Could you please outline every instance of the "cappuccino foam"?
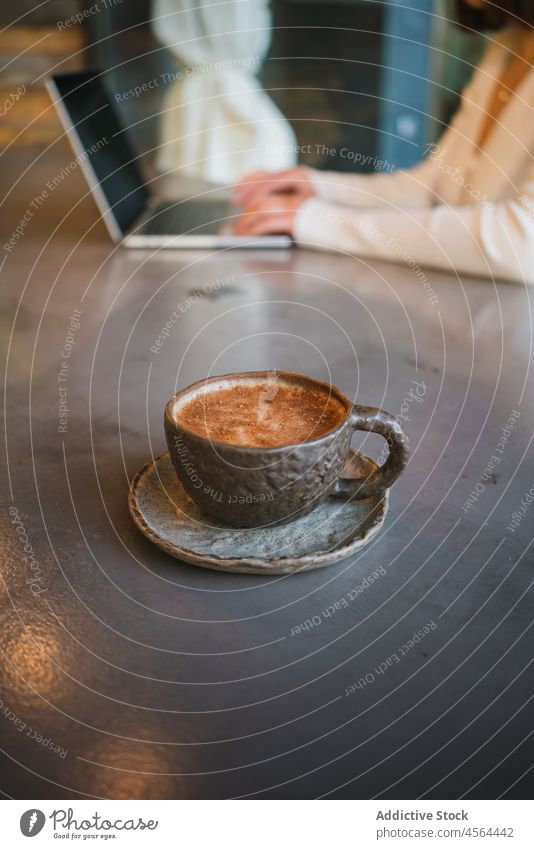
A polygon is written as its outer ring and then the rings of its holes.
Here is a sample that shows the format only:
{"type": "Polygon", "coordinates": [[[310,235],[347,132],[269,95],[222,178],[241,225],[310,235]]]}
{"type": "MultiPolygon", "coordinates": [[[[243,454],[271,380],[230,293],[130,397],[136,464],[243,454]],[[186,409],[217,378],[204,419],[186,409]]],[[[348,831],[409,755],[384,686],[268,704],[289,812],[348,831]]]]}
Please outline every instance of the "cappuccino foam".
{"type": "Polygon", "coordinates": [[[303,386],[279,380],[252,381],[242,381],[198,393],[175,409],[175,418],[178,423],[200,436],[213,440],[247,447],[279,447],[315,439],[336,428],[346,416],[345,406],[333,395],[312,386],[303,386]]]}

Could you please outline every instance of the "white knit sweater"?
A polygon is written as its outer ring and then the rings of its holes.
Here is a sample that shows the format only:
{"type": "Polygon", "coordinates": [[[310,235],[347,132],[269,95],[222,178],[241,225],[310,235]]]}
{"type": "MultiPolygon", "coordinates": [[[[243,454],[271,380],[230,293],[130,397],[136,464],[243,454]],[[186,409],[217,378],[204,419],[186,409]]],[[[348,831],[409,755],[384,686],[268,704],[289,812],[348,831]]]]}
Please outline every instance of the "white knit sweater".
{"type": "Polygon", "coordinates": [[[507,58],[509,37],[504,35],[492,43],[463,93],[461,105],[452,123],[420,164],[410,170],[364,175],[311,171],[317,196],[304,202],[298,211],[294,234],[297,242],[323,249],[339,250],[362,257],[411,262],[472,274],[534,283],[534,68],[528,73],[503,109],[482,150],[476,149],[476,142],[495,83],[500,77],[507,58]]]}

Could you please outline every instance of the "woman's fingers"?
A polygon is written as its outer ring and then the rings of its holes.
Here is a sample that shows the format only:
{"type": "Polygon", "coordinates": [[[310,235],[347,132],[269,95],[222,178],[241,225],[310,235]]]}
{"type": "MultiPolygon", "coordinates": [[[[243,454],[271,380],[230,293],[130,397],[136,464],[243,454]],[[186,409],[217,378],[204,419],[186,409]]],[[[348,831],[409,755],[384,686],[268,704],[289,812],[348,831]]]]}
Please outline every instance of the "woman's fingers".
{"type": "Polygon", "coordinates": [[[301,186],[293,180],[277,178],[279,179],[270,179],[255,183],[239,194],[234,196],[234,204],[243,208],[246,208],[260,204],[263,200],[276,195],[286,194],[290,193],[302,198],[310,196],[310,193],[303,190],[301,186]]]}
{"type": "Polygon", "coordinates": [[[235,226],[235,233],[239,235],[258,235],[276,233],[285,233],[292,235],[297,212],[304,199],[291,195],[286,196],[280,195],[275,195],[266,198],[245,210],[239,218],[235,226]]]}
{"type": "Polygon", "coordinates": [[[293,192],[304,198],[314,194],[310,179],[305,168],[294,168],[287,171],[276,173],[260,171],[247,176],[234,187],[233,203],[238,206],[247,207],[258,204],[264,198],[277,193],[288,192],[293,192]]]}
{"type": "Polygon", "coordinates": [[[273,177],[273,173],[265,171],[255,171],[245,177],[233,186],[233,193],[232,202],[236,205],[244,206],[247,197],[256,190],[257,186],[263,182],[269,180],[273,177]]]}
{"type": "Polygon", "coordinates": [[[279,212],[281,213],[258,213],[253,215],[241,216],[236,226],[235,230],[235,234],[244,236],[255,235],[282,234],[292,234],[292,227],[293,219],[290,213],[279,212]]]}
{"type": "Polygon", "coordinates": [[[302,168],[292,168],[288,171],[281,171],[276,174],[264,171],[257,172],[244,181],[237,187],[236,196],[236,201],[238,205],[246,207],[259,202],[263,198],[279,192],[298,191],[299,187],[309,183],[309,179],[302,168]]]}

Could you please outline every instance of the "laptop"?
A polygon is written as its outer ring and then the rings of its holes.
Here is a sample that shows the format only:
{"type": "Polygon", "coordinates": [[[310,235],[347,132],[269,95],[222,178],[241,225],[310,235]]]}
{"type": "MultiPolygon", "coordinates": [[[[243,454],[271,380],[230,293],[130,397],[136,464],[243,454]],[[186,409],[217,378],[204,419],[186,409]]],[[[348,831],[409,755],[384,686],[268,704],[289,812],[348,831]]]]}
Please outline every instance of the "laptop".
{"type": "Polygon", "coordinates": [[[53,75],[45,82],[75,154],[75,159],[86,179],[112,240],[129,248],[167,248],[192,249],[229,248],[288,248],[293,240],[287,235],[253,236],[238,236],[231,232],[240,212],[226,199],[214,198],[221,190],[206,189],[195,197],[164,201],[152,196],[137,163],[136,156],[129,143],[126,131],[121,125],[100,73],[92,71],[53,75]]]}

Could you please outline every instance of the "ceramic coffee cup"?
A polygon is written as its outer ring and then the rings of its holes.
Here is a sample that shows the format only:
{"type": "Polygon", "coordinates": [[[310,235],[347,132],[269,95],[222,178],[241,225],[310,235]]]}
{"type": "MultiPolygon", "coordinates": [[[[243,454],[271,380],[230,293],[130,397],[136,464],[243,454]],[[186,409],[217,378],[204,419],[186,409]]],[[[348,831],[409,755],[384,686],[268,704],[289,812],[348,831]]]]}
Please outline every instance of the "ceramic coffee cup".
{"type": "Polygon", "coordinates": [[[193,500],[205,514],[233,527],[258,527],[289,522],[310,511],[326,498],[361,499],[379,495],[394,482],[405,468],[408,457],[408,439],[398,421],[382,409],[352,404],[341,391],[330,385],[298,373],[280,371],[276,372],[248,372],[212,377],[196,382],[174,395],[166,405],[164,413],[165,433],[170,456],[180,482],[193,500]],[[245,380],[253,383],[274,378],[278,381],[304,389],[320,390],[337,399],[345,413],[336,426],[320,436],[297,444],[272,447],[253,447],[212,440],[189,429],[176,420],[176,410],[199,394],[231,387],[245,380]],[[376,432],[386,439],[389,447],[389,455],[383,466],[377,468],[366,478],[343,478],[342,473],[349,454],[351,435],[356,430],[376,432]]]}

